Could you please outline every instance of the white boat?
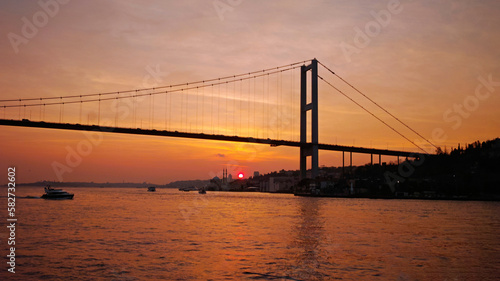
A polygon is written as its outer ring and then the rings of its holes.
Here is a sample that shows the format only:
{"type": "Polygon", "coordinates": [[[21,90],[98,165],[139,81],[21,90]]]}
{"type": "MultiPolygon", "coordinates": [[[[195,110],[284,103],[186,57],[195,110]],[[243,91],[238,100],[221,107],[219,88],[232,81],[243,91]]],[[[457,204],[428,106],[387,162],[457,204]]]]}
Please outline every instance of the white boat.
{"type": "Polygon", "coordinates": [[[49,186],[51,185],[49,185],[44,188],[45,190],[45,194],[42,195],[41,198],[46,199],[73,199],[74,195],[75,194],[72,194],[62,190],[63,189],[54,189],[49,186]]]}

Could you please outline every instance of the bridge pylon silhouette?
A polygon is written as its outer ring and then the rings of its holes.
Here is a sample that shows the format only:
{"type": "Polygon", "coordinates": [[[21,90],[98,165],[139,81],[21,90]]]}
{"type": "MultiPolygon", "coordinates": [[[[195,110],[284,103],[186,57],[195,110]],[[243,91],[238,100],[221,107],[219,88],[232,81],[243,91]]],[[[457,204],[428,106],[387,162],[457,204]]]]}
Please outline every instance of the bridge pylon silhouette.
{"type": "Polygon", "coordinates": [[[300,106],[300,178],[303,179],[307,178],[307,158],[311,156],[311,178],[315,179],[318,175],[319,163],[319,159],[318,120],[318,61],[314,58],[309,66],[304,65],[301,67],[300,106]],[[307,142],[307,125],[308,123],[307,112],[311,110],[310,130],[311,128],[311,142],[307,142]],[[311,102],[307,103],[308,99],[307,90],[307,75],[310,70],[311,74],[311,83],[310,98],[311,102]]]}

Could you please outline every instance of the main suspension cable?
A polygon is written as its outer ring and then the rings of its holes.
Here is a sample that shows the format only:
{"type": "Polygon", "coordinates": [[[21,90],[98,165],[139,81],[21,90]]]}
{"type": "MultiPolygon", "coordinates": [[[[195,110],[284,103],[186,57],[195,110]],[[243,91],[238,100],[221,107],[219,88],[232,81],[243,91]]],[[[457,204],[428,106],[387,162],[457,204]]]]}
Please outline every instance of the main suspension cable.
{"type": "Polygon", "coordinates": [[[342,91],[336,87],[319,75],[318,74],[318,78],[319,78],[324,82],[337,91],[343,95],[357,105],[382,123],[389,128],[408,141],[421,150],[426,154],[428,153],[421,147],[404,135],[378,117],[373,113],[364,107],[346,94],[342,91]]]}
{"type": "MultiPolygon", "coordinates": [[[[137,92],[146,91],[152,91],[160,89],[178,87],[183,86],[187,86],[195,84],[203,84],[211,82],[232,79],[262,73],[260,74],[275,70],[276,71],[272,73],[279,73],[276,70],[293,67],[292,69],[299,67],[301,67],[296,65],[302,64],[310,60],[303,61],[293,63],[271,68],[240,74],[205,80],[201,80],[192,82],[176,84],[146,88],[143,88],[131,90],[118,91],[99,93],[83,95],[74,95],[55,97],[26,98],[16,99],[8,99],[0,100],[0,102],[17,102],[28,101],[58,99],[77,98],[97,96],[101,97],[102,96],[117,94],[121,94],[137,92]]],[[[237,81],[240,79],[232,80],[233,81],[237,81]]]]}
{"type": "MultiPolygon", "coordinates": [[[[288,68],[260,74],[242,78],[238,78],[226,81],[221,81],[216,83],[206,84],[199,86],[194,86],[176,89],[164,91],[151,92],[132,95],[124,96],[113,97],[109,97],[101,98],[99,93],[99,98],[96,98],[88,100],[81,100],[61,102],[56,102],[27,104],[1,105],[0,107],[7,108],[13,107],[11,108],[34,106],[59,105],[63,103],[68,104],[81,103],[101,101],[114,100],[146,96],[162,94],[175,93],[180,93],[198,88],[202,88],[211,87],[224,84],[240,81],[252,79],[291,70],[292,70],[297,68],[301,66],[293,66],[288,68]]],[[[61,99],[66,97],[57,97],[57,99],[61,99]]],[[[180,85],[186,85],[185,83],[180,85]]],[[[118,94],[115,91],[114,94],[118,94]]],[[[79,95],[74,97],[80,97],[79,95]]],[[[39,99],[33,99],[36,100],[41,100],[39,99]]]]}
{"type": "Polygon", "coordinates": [[[437,149],[437,146],[435,145],[426,138],[413,129],[405,123],[398,118],[392,114],[369,97],[363,93],[358,89],[341,77],[325,65],[322,63],[318,61],[318,63],[331,73],[337,77],[342,81],[348,85],[360,94],[378,107],[393,118],[424,140],[435,148],[437,149]]]}

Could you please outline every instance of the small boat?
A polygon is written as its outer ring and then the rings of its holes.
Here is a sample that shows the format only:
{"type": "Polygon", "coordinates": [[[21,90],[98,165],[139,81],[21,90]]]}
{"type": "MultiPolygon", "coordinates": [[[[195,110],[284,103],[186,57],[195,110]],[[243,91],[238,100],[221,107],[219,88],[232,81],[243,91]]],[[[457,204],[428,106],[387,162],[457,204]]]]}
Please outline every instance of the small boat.
{"type": "Polygon", "coordinates": [[[189,192],[190,191],[194,191],[198,190],[196,187],[192,186],[188,187],[179,188],[179,191],[189,192]]]}
{"type": "Polygon", "coordinates": [[[200,194],[206,194],[206,190],[203,188],[202,188],[197,192],[200,194]]]}
{"type": "Polygon", "coordinates": [[[44,188],[45,192],[46,193],[42,195],[41,198],[46,199],[73,199],[74,195],[75,194],[72,194],[62,190],[63,189],[55,189],[50,187],[50,185],[49,185],[44,188]]]}
{"type": "Polygon", "coordinates": [[[150,187],[149,186],[147,191],[150,192],[155,192],[156,190],[157,189],[153,186],[150,187]]]}

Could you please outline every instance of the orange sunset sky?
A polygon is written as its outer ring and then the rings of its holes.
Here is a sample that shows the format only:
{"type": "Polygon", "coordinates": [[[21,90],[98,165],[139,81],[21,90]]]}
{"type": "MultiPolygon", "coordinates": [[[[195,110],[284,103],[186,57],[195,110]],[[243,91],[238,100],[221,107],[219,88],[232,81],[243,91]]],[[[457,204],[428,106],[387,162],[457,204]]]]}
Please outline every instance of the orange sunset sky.
{"type": "MultiPolygon", "coordinates": [[[[1,100],[91,94],[181,83],[250,72],[316,58],[421,134],[443,149],[479,140],[483,141],[500,137],[500,2],[495,0],[351,1],[266,1],[234,0],[196,1],[95,1],[42,0],[38,1],[1,1],[0,80],[1,100]]],[[[48,180],[110,182],[147,182],[162,184],[176,180],[212,178],[226,166],[234,176],[240,171],[250,176],[255,171],[266,172],[299,168],[298,149],[292,148],[186,139],[112,134],[95,135],[91,148],[77,160],[68,155],[92,135],[83,132],[0,126],[0,149],[1,169],[16,166],[18,183],[48,180]],[[58,163],[69,167],[63,173],[54,171],[58,163]]],[[[325,143],[413,151],[418,149],[320,81],[320,142],[325,143]]],[[[231,135],[271,136],[266,130],[245,124],[244,116],[260,102],[236,90],[248,86],[243,83],[224,90],[233,102],[218,104],[231,112],[228,120],[199,131],[222,132],[231,135]]],[[[294,69],[270,80],[272,85],[286,84],[275,91],[286,91],[279,116],[288,118],[279,122],[280,138],[296,138],[298,130],[298,70],[294,69]]],[[[152,128],[165,129],[169,110],[178,116],[179,108],[167,104],[167,97],[158,96],[154,101],[146,100],[137,108],[141,120],[133,120],[130,114],[119,121],[122,126],[148,125],[148,109],[154,109],[152,128]]],[[[351,90],[348,94],[431,153],[436,149],[351,90]]],[[[63,109],[64,122],[78,123],[96,118],[90,104],[82,108],[68,106],[63,109]]],[[[0,118],[38,120],[42,114],[38,108],[25,109],[0,109],[0,118]]],[[[187,103],[186,108],[191,115],[200,114],[189,130],[210,119],[197,100],[197,105],[187,103]]],[[[320,165],[341,165],[342,154],[338,152],[320,152],[320,165]]],[[[61,109],[57,106],[44,112],[47,121],[57,122],[61,109]]],[[[354,164],[369,163],[370,155],[354,155],[354,164]]],[[[319,73],[337,86],[341,83],[321,67],[319,73]]],[[[106,113],[111,105],[103,102],[103,117],[115,121],[116,115],[106,113]]],[[[275,94],[271,85],[268,100],[260,100],[270,104],[275,94]]],[[[199,99],[203,93],[188,94],[199,99]]],[[[7,183],[7,175],[0,182],[7,183]]],[[[388,162],[396,159],[383,157],[388,162]]]]}

